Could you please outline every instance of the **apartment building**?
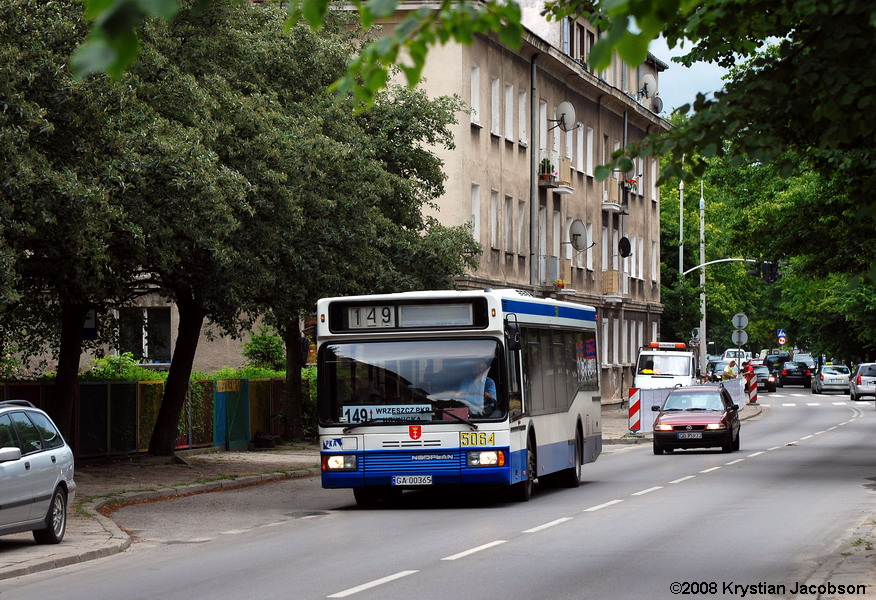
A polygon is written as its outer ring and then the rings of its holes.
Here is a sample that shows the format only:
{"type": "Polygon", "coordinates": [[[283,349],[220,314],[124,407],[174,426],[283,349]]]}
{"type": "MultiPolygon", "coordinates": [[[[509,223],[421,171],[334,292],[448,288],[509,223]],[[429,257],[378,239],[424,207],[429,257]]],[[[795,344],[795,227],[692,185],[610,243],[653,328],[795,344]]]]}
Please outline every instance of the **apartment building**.
{"type": "Polygon", "coordinates": [[[421,85],[432,95],[458,95],[469,104],[469,113],[461,114],[455,130],[455,150],[436,150],[445,163],[448,181],[435,216],[448,225],[472,224],[472,234],[483,248],[477,269],[458,281],[460,288],[507,287],[521,289],[540,297],[555,297],[596,306],[600,322],[603,400],[620,398],[632,382],[632,367],[639,345],[658,338],[660,313],[658,158],[636,159],[633,173],[614,172],[608,180],[596,181],[595,167],[608,162],[612,153],[626,143],[639,141],[651,132],[669,129],[668,123],[659,116],[660,102],[653,97],[660,73],[668,66],[650,55],[644,64],[631,68],[616,58],[605,72],[592,73],[585,61],[599,34],[588,21],[549,22],[540,17],[537,2],[524,7],[525,37],[520,50],[508,50],[493,36],[477,36],[471,46],[451,44],[431,49],[421,85]]]}

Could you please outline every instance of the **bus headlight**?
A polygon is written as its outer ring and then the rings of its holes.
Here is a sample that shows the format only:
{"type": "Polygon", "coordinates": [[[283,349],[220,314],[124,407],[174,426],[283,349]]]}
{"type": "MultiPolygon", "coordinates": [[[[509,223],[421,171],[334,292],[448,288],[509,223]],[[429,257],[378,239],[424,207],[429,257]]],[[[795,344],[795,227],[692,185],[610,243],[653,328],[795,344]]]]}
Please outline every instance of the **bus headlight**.
{"type": "Polygon", "coordinates": [[[505,465],[505,455],[504,451],[498,450],[491,450],[487,451],[472,451],[467,454],[467,465],[470,467],[500,467],[505,465]]]}
{"type": "Polygon", "coordinates": [[[357,470],[357,461],[355,455],[324,455],[322,458],[322,471],[353,471],[357,470]]]}

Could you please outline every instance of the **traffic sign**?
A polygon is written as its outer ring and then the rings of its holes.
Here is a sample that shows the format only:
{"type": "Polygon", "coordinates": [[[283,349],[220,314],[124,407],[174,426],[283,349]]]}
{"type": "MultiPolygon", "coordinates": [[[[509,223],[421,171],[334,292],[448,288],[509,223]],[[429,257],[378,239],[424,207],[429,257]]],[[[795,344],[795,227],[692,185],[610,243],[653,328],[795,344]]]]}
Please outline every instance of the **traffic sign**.
{"type": "Polygon", "coordinates": [[[778,337],[778,344],[781,345],[785,345],[787,341],[786,337],[785,336],[782,336],[778,337]]]}
{"type": "Polygon", "coordinates": [[[732,324],[737,328],[745,328],[749,322],[748,317],[742,313],[738,313],[733,316],[732,320],[732,324]]]}
{"type": "Polygon", "coordinates": [[[739,329],[732,333],[731,338],[734,344],[741,345],[746,343],[748,339],[748,334],[743,330],[739,329]]]}
{"type": "Polygon", "coordinates": [[[784,329],[778,329],[777,332],[777,336],[780,337],[786,337],[786,330],[784,329]]]}

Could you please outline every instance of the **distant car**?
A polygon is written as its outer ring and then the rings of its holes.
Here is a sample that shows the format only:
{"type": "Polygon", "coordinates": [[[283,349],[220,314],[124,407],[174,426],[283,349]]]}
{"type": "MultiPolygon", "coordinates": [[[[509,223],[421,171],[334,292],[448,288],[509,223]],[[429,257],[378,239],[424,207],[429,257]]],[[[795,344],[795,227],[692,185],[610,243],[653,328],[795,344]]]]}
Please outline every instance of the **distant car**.
{"type": "Polygon", "coordinates": [[[872,396],[876,397],[876,363],[861,363],[857,368],[854,374],[850,379],[850,394],[851,400],[855,401],[859,400],[862,396],[872,396]]]}
{"type": "Polygon", "coordinates": [[[29,402],[21,400],[0,401],[0,535],[31,531],[37,543],[52,544],[61,542],[66,531],[67,507],[74,499],[76,487],[74,480],[74,460],[72,451],[66,443],[55,425],[45,412],[36,408],[29,402]]]}
{"type": "Polygon", "coordinates": [[[812,371],[806,363],[790,361],[784,363],[776,370],[777,386],[782,388],[786,385],[802,385],[806,388],[811,387],[811,381],[812,371]]]}
{"type": "Polygon", "coordinates": [[[810,369],[814,369],[816,365],[816,361],[812,355],[807,353],[798,353],[793,356],[792,360],[796,362],[802,362],[806,364],[810,369]]]}
{"type": "Polygon", "coordinates": [[[820,394],[826,391],[839,391],[846,393],[850,393],[850,370],[847,366],[838,364],[826,364],[813,372],[811,385],[813,394],[820,394]]]}
{"type": "Polygon", "coordinates": [[[717,361],[712,367],[712,369],[709,373],[709,381],[714,382],[718,382],[722,380],[722,376],[724,369],[729,363],[729,361],[717,361]]]}
{"type": "Polygon", "coordinates": [[[676,388],[671,391],[661,406],[653,406],[651,410],[658,411],[653,428],[653,453],[659,455],[677,449],[719,447],[727,453],[740,449],[740,423],[737,406],[724,386],[719,384],[676,388]]]}
{"type": "Polygon", "coordinates": [[[750,365],[754,367],[760,365],[764,365],[764,359],[760,358],[754,358],[749,361],[750,365]]]}
{"type": "Polygon", "coordinates": [[[776,392],[776,380],[775,375],[770,372],[768,367],[761,365],[755,365],[753,371],[756,377],[758,390],[763,389],[769,392],[776,392]]]}
{"type": "Polygon", "coordinates": [[[790,354],[769,354],[764,357],[764,364],[772,371],[770,372],[775,372],[781,365],[790,360],[790,354]]]}

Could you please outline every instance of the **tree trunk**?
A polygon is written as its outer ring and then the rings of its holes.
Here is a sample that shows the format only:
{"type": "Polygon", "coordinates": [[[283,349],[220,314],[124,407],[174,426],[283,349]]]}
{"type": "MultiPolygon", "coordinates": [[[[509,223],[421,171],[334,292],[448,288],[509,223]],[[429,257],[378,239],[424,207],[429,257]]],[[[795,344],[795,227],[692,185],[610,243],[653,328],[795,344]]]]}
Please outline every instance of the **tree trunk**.
{"type": "Polygon", "coordinates": [[[295,320],[282,329],[286,352],[286,382],[284,395],[286,411],[285,428],[285,438],[294,441],[299,441],[303,439],[303,427],[302,423],[303,405],[303,396],[301,382],[301,374],[303,363],[300,340],[301,336],[299,321],[295,320]]]}
{"type": "Polygon", "coordinates": [[[164,389],[164,393],[149,446],[149,454],[157,456],[171,456],[179,437],[178,424],[185,401],[201,330],[206,314],[202,306],[192,299],[177,300],[177,304],[180,319],[177,338],[168,375],[164,389]]]}
{"type": "Polygon", "coordinates": [[[78,392],[78,380],[79,364],[82,351],[82,335],[85,318],[90,306],[66,302],[62,302],[61,309],[61,333],[58,366],[53,394],[47,411],[52,417],[64,437],[72,444],[73,436],[73,417],[74,401],[78,392]]]}

